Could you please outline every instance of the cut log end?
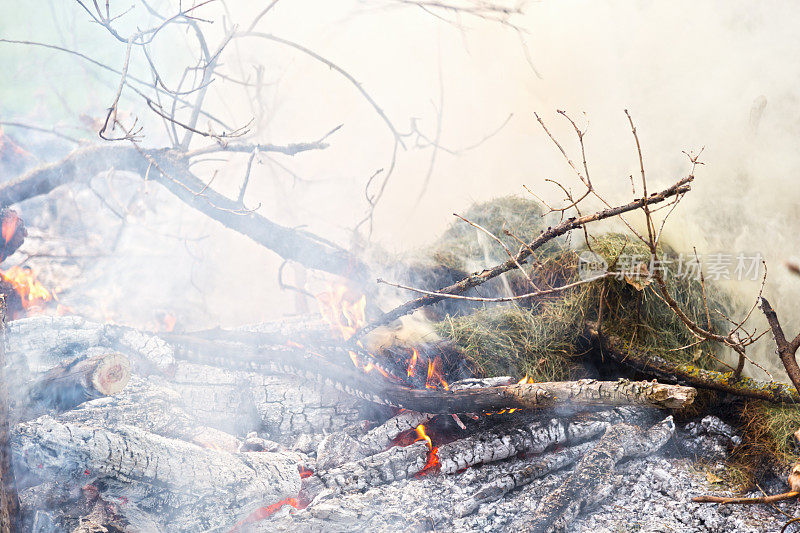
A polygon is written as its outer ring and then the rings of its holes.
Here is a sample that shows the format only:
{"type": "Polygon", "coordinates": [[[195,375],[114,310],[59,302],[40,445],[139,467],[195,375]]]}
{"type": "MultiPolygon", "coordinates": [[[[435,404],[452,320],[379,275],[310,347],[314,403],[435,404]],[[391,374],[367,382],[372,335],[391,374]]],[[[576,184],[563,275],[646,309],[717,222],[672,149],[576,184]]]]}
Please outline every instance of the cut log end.
{"type": "Polygon", "coordinates": [[[90,375],[91,384],[96,391],[106,396],[112,396],[117,394],[123,390],[129,381],[131,374],[130,361],[123,355],[114,353],[100,356],[94,359],[97,361],[95,369],[90,375]]]}

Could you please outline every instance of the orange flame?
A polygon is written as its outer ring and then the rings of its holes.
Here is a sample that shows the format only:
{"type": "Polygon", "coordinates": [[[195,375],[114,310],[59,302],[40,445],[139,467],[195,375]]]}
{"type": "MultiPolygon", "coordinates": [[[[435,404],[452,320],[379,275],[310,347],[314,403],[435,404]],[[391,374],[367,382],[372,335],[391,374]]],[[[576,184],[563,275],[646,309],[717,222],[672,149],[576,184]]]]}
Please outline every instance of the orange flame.
{"type": "Polygon", "coordinates": [[[526,384],[535,383],[535,380],[526,374],[521,380],[516,383],[518,384],[526,384]]]}
{"type": "Polygon", "coordinates": [[[322,315],[336,333],[341,335],[344,340],[350,339],[360,327],[366,324],[366,296],[362,294],[359,298],[345,285],[332,286],[330,290],[321,293],[316,296],[322,315]]]}
{"type": "Polygon", "coordinates": [[[12,266],[6,272],[0,271],[0,276],[5,281],[10,283],[21,298],[23,308],[27,310],[39,304],[49,302],[53,300],[53,294],[38,281],[35,273],[30,267],[12,266]]]}
{"type": "Polygon", "coordinates": [[[442,367],[441,359],[437,356],[433,361],[429,361],[426,381],[425,385],[427,389],[433,389],[437,388],[437,381],[445,390],[449,390],[449,384],[443,379],[441,367],[442,367]]]}
{"type": "Polygon", "coordinates": [[[433,449],[432,442],[430,438],[426,433],[424,425],[420,424],[415,428],[418,438],[413,442],[425,441],[430,451],[433,449]]]}
{"type": "Polygon", "coordinates": [[[413,377],[415,374],[417,364],[419,356],[418,350],[416,348],[412,348],[412,356],[409,362],[407,369],[407,373],[408,377],[413,377]]]}

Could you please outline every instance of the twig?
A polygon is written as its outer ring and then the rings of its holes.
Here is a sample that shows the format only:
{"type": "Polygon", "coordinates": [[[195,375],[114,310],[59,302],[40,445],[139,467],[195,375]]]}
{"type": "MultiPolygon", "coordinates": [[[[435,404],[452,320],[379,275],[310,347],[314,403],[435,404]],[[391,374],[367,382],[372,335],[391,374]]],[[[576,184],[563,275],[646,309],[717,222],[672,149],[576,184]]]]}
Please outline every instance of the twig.
{"type": "Polygon", "coordinates": [[[796,498],[800,496],[800,492],[795,491],[769,496],[755,497],[727,497],[708,495],[701,496],[692,498],[692,501],[698,503],[742,504],[749,504],[772,503],[796,498]]]}

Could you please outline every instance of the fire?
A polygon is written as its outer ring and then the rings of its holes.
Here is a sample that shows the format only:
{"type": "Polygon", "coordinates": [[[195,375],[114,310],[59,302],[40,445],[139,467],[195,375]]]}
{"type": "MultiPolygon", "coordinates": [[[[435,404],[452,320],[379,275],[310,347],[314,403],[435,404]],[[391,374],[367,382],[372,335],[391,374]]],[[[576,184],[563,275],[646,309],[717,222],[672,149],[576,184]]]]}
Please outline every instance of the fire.
{"type": "Polygon", "coordinates": [[[516,383],[518,384],[526,384],[535,383],[535,380],[526,374],[521,380],[516,383]]]}
{"type": "Polygon", "coordinates": [[[433,447],[430,451],[428,455],[428,459],[425,466],[414,476],[417,478],[419,478],[429,474],[438,472],[440,465],[438,454],[438,447],[433,447]]]}
{"type": "Polygon", "coordinates": [[[331,326],[335,333],[340,334],[344,340],[349,340],[359,328],[366,324],[366,297],[363,293],[360,297],[355,294],[345,285],[332,286],[328,291],[317,294],[316,298],[323,316],[331,326]]]}
{"type": "Polygon", "coordinates": [[[409,361],[407,369],[407,373],[408,377],[412,377],[415,375],[416,367],[418,361],[419,355],[417,348],[412,348],[412,356],[409,361]]]}
{"type": "Polygon", "coordinates": [[[442,365],[441,360],[438,356],[432,360],[429,360],[425,387],[428,389],[433,389],[437,388],[439,384],[446,390],[449,390],[449,386],[442,376],[442,365]]]}
{"type": "Polygon", "coordinates": [[[11,284],[14,289],[19,295],[24,309],[27,310],[40,304],[53,301],[53,294],[40,283],[37,279],[36,273],[29,267],[17,266],[13,266],[4,272],[0,270],[0,276],[5,281],[11,284]]]}
{"type": "Polygon", "coordinates": [[[418,438],[413,442],[425,441],[429,449],[428,458],[425,466],[414,476],[418,478],[437,471],[439,466],[438,447],[433,446],[431,438],[427,435],[424,424],[420,424],[415,429],[418,438]]]}
{"type": "Polygon", "coordinates": [[[420,424],[415,428],[418,438],[413,442],[418,442],[423,440],[427,443],[429,450],[433,450],[432,442],[430,438],[426,433],[424,425],[420,424]]]}
{"type": "Polygon", "coordinates": [[[346,341],[351,341],[351,346],[347,353],[354,366],[366,373],[377,371],[385,378],[416,388],[421,385],[422,374],[417,379],[417,371],[420,366],[424,369],[426,360],[428,368],[424,386],[429,389],[443,388],[449,391],[449,385],[445,379],[442,360],[438,356],[432,360],[419,352],[417,348],[412,348],[389,351],[378,356],[368,350],[362,342],[353,338],[357,331],[367,324],[366,315],[366,295],[355,292],[346,285],[332,285],[327,290],[317,294],[316,297],[321,314],[335,335],[346,341]]]}
{"type": "Polygon", "coordinates": [[[314,470],[308,469],[301,465],[298,465],[298,469],[300,476],[301,480],[309,477],[314,474],[314,470]]]}

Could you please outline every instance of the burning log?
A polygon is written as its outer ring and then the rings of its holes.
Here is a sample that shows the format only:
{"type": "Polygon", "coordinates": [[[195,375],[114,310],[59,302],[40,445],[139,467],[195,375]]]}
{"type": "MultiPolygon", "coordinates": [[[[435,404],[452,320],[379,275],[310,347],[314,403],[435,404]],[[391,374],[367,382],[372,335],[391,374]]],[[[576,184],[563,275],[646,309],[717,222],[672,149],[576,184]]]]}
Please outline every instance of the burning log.
{"type": "Polygon", "coordinates": [[[311,352],[302,347],[282,346],[264,346],[255,348],[237,344],[202,341],[183,337],[180,342],[191,350],[181,350],[177,356],[201,363],[224,367],[234,365],[256,372],[293,374],[321,383],[330,385],[344,392],[372,402],[391,405],[422,413],[447,414],[478,412],[494,412],[511,408],[548,408],[567,403],[576,406],[594,406],[639,405],[670,409],[679,409],[692,404],[696,393],[693,388],[648,382],[582,380],[571,382],[527,383],[460,390],[413,389],[387,380],[377,379],[352,367],[345,367],[331,362],[337,360],[348,360],[343,350],[323,349],[311,352]],[[223,356],[220,352],[229,354],[232,349],[245,355],[237,357],[223,356]]]}
{"type": "Polygon", "coordinates": [[[203,530],[232,525],[238,516],[259,507],[264,500],[277,500],[296,495],[300,488],[300,479],[295,460],[285,455],[268,452],[229,453],[205,448],[179,440],[160,437],[129,426],[122,426],[113,431],[87,425],[60,422],[46,416],[18,425],[15,430],[15,460],[35,476],[65,476],[90,481],[98,478],[110,487],[123,515],[128,500],[157,513],[168,521],[166,530],[203,530]]]}
{"type": "Polygon", "coordinates": [[[671,415],[658,424],[645,431],[629,424],[619,424],[610,427],[592,450],[581,459],[572,475],[555,491],[544,498],[540,503],[531,522],[518,520],[517,528],[539,533],[548,533],[554,531],[569,531],[569,525],[583,508],[604,499],[613,484],[613,475],[616,464],[626,458],[645,456],[658,450],[672,437],[675,427],[671,415]]]}
{"type": "Polygon", "coordinates": [[[129,359],[123,355],[114,353],[79,359],[56,367],[35,379],[27,388],[27,394],[21,395],[28,403],[23,406],[19,406],[13,416],[16,421],[29,420],[51,411],[60,412],[70,410],[85,402],[102,397],[115,395],[124,389],[131,375],[129,359]]]}

